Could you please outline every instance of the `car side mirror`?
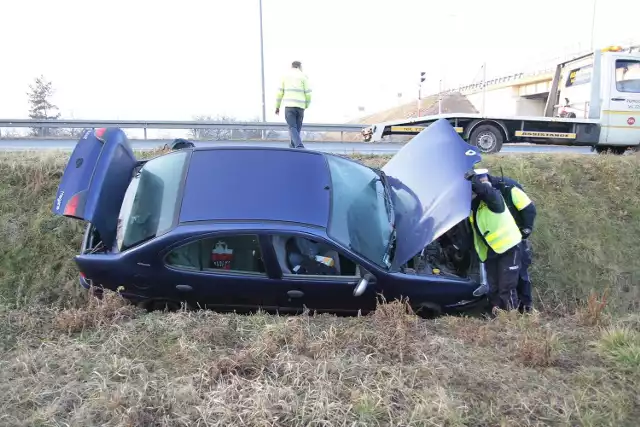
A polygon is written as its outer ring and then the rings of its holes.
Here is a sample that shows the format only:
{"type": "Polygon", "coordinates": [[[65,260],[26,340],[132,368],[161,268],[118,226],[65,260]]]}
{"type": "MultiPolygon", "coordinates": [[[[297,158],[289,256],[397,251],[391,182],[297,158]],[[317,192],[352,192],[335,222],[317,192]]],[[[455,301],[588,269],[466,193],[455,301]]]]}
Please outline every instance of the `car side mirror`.
{"type": "Polygon", "coordinates": [[[361,296],[365,291],[373,278],[370,274],[366,274],[365,276],[361,278],[354,290],[353,295],[357,297],[357,296],[361,296]]]}

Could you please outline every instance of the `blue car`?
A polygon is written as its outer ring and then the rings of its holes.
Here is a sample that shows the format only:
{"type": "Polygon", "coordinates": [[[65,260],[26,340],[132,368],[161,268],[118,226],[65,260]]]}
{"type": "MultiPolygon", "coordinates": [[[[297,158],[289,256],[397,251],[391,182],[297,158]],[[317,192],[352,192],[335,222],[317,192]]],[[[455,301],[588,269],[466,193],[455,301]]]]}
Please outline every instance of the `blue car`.
{"type": "Polygon", "coordinates": [[[190,146],[147,160],[137,160],[123,131],[117,128],[87,130],[79,140],[66,167],[53,206],[52,213],[88,222],[79,255],[75,256],[82,286],[117,290],[130,301],[148,309],[179,308],[184,302],[190,307],[206,307],[218,310],[298,312],[305,310],[337,313],[364,313],[374,310],[382,295],[386,300],[407,299],[416,312],[427,316],[472,308],[486,298],[483,269],[474,253],[468,217],[471,209],[471,184],[463,175],[481,159],[477,151],[461,139],[447,120],[439,120],[411,140],[381,169],[375,169],[341,156],[301,149],[230,146],[210,148],[190,146]]]}

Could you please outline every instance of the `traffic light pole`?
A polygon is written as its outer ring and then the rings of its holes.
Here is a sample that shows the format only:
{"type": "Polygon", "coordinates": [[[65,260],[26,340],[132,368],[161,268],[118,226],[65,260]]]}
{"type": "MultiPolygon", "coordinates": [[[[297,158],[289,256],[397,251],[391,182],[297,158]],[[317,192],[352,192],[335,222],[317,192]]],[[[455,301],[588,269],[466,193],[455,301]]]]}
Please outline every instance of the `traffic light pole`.
{"type": "Polygon", "coordinates": [[[420,81],[418,87],[417,107],[417,116],[415,117],[420,117],[421,96],[421,92],[422,84],[425,80],[425,72],[421,72],[420,75],[420,81]]]}

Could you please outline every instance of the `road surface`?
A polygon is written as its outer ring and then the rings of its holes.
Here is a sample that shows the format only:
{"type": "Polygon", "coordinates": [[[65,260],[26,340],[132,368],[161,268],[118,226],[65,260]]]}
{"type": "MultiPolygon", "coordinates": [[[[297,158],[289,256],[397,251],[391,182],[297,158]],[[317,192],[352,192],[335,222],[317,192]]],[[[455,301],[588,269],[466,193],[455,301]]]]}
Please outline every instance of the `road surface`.
{"type": "MultiPolygon", "coordinates": [[[[383,143],[341,142],[309,142],[304,145],[309,149],[338,154],[350,154],[355,153],[366,154],[389,155],[396,153],[402,146],[401,144],[383,143]]],[[[71,151],[75,146],[78,140],[46,140],[12,139],[0,139],[0,151],[11,151],[56,150],[71,151]]],[[[513,144],[503,146],[501,153],[565,153],[592,154],[589,147],[545,146],[541,145],[513,144]]],[[[231,141],[195,141],[196,146],[210,147],[228,145],[287,147],[289,142],[279,141],[253,141],[249,142],[231,141]]],[[[134,149],[145,150],[157,148],[171,142],[166,140],[130,140],[134,149]]]]}

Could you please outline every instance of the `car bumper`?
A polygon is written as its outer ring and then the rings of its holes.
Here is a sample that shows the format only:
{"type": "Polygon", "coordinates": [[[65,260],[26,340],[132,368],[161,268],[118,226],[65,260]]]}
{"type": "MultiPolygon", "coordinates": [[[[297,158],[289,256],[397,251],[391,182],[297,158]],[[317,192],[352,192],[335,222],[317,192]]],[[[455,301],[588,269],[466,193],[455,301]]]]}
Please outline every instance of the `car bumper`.
{"type": "MultiPolygon", "coordinates": [[[[144,296],[127,292],[123,292],[113,291],[116,292],[124,298],[132,302],[137,302],[145,300],[147,298],[144,296]]],[[[80,284],[84,289],[88,290],[92,287],[91,281],[87,279],[83,276],[80,276],[79,280],[80,284]]],[[[100,296],[105,288],[94,286],[94,292],[100,296]]]]}

